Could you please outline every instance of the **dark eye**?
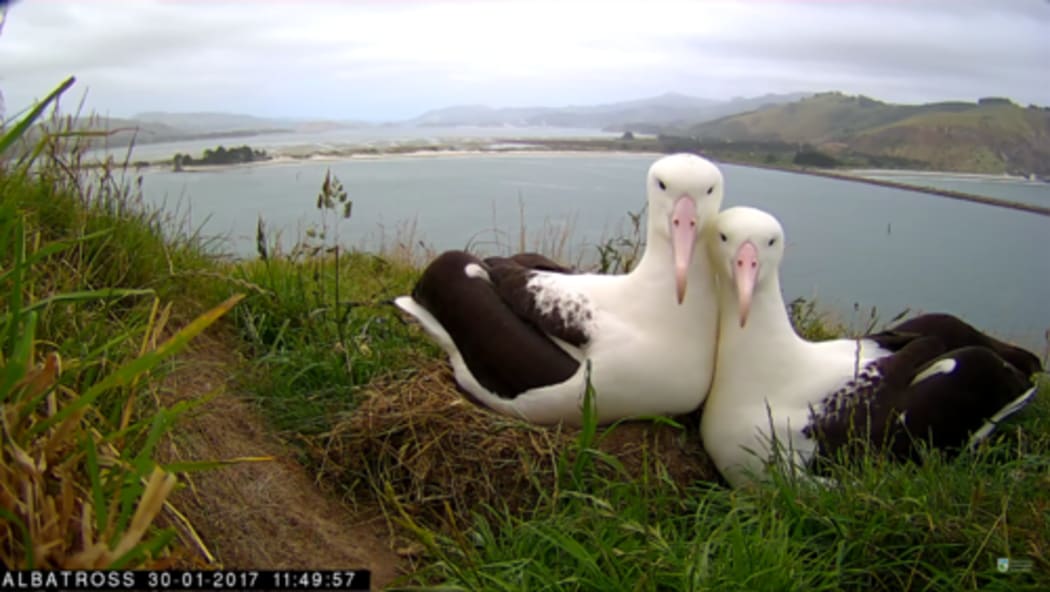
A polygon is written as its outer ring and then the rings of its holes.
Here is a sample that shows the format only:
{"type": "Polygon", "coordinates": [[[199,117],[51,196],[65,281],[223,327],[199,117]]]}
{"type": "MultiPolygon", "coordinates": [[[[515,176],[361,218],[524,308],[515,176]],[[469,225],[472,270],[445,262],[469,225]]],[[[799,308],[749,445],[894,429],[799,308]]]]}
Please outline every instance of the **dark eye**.
{"type": "Polygon", "coordinates": [[[709,195],[712,194],[715,187],[714,186],[710,186],[706,193],[709,195]]]}
{"type": "Polygon", "coordinates": [[[661,180],[657,179],[657,181],[658,185],[661,190],[666,190],[666,186],[664,182],[661,180]]]}
{"type": "Polygon", "coordinates": [[[720,235],[719,235],[722,242],[727,242],[727,237],[724,233],[720,233],[720,235]]]}
{"type": "Polygon", "coordinates": [[[771,238],[768,242],[768,246],[772,247],[775,243],[776,242],[776,238],[771,238]]]}

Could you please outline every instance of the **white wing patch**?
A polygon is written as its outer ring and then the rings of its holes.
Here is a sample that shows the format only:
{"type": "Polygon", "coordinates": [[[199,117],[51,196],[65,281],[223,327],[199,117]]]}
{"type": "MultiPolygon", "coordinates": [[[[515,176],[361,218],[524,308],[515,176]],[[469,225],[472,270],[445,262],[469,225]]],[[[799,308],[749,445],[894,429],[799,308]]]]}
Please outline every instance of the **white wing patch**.
{"type": "Polygon", "coordinates": [[[467,277],[486,280],[484,281],[491,283],[490,277],[487,271],[480,265],[476,263],[469,263],[464,267],[464,272],[467,277]]]}
{"type": "Polygon", "coordinates": [[[954,358],[945,358],[933,363],[927,368],[915,376],[910,385],[914,385],[926,379],[939,374],[949,374],[955,370],[957,364],[954,358]]]}
{"type": "Polygon", "coordinates": [[[593,315],[591,301],[586,295],[574,290],[566,289],[565,285],[558,282],[559,276],[537,273],[527,281],[526,288],[532,296],[536,310],[541,316],[548,317],[556,316],[561,318],[565,325],[580,328],[586,334],[591,334],[593,326],[593,315]]]}
{"type": "Polygon", "coordinates": [[[999,422],[1003,420],[1008,416],[1018,411],[1028,404],[1034,396],[1037,388],[1033,386],[1019,397],[1006,405],[977,430],[972,434],[967,444],[968,449],[972,450],[983,440],[987,438],[996,428],[999,422]]]}

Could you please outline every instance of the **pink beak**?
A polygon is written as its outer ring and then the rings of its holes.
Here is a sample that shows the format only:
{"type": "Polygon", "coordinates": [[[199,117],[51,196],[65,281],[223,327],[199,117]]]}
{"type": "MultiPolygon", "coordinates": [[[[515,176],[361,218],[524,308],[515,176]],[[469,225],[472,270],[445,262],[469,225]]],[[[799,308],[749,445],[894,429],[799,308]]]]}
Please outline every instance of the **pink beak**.
{"type": "Polygon", "coordinates": [[[678,305],[683,303],[686,291],[688,272],[692,261],[697,234],[696,205],[694,199],[688,195],[682,195],[675,203],[671,220],[672,248],[672,254],[674,263],[676,287],[676,294],[678,305]]]}
{"type": "Polygon", "coordinates": [[[737,293],[741,328],[745,327],[751,305],[752,298],[758,272],[757,249],[751,241],[746,241],[739,248],[734,259],[734,268],[733,273],[737,293]]]}

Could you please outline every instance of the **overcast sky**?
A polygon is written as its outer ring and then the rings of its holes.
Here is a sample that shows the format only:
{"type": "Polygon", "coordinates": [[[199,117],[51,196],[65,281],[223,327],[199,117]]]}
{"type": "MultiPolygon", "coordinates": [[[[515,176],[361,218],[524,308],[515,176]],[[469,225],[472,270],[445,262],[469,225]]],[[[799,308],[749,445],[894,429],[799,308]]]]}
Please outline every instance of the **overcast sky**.
{"type": "Polygon", "coordinates": [[[674,92],[719,99],[775,92],[840,90],[903,103],[1006,95],[1023,104],[1050,105],[1050,3],[1045,0],[843,1],[661,2],[481,1],[205,1],[23,0],[10,6],[0,39],[0,84],[9,114],[39,98],[67,76],[77,75],[76,99],[86,91],[88,108],[118,117],[149,110],[238,112],[251,114],[382,121],[409,118],[433,108],[459,104],[514,106],[589,104],[627,100],[674,92]]]}

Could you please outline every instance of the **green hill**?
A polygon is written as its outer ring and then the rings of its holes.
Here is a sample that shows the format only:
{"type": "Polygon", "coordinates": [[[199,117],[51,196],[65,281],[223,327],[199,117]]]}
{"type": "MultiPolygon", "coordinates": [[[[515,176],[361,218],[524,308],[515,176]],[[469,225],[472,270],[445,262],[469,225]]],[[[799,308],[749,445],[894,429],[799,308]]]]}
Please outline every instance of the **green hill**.
{"type": "Polygon", "coordinates": [[[955,102],[908,105],[886,103],[863,96],[850,96],[839,93],[823,93],[792,103],[772,106],[691,126],[686,133],[703,141],[805,143],[847,162],[863,162],[865,157],[901,159],[927,169],[967,172],[1050,175],[1050,110],[1033,106],[1023,108],[1006,99],[988,98],[975,103],[955,102]]]}

